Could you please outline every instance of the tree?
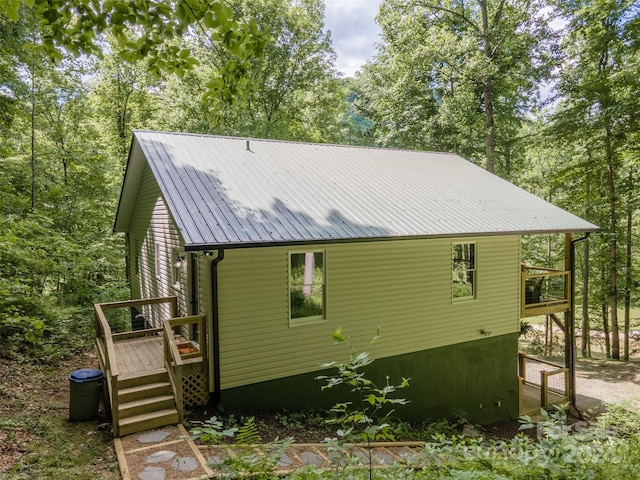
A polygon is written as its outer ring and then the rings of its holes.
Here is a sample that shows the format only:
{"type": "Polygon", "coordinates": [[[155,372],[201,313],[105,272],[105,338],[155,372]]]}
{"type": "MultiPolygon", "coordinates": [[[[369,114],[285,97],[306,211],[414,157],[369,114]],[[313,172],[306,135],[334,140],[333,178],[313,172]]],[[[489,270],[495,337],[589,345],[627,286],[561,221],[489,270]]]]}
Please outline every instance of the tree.
{"type": "Polygon", "coordinates": [[[84,0],[0,0],[0,12],[5,12],[8,19],[17,23],[28,9],[39,19],[43,29],[41,42],[30,43],[28,47],[43,51],[56,60],[63,59],[62,49],[77,55],[102,55],[103,34],[110,33],[116,41],[119,57],[129,61],[145,59],[150,72],[158,74],[165,72],[181,75],[198,63],[189,48],[178,48],[171,40],[189,35],[198,30],[203,33],[212,46],[223,49],[231,56],[219,70],[220,77],[211,84],[211,89],[232,102],[251,88],[247,78],[248,59],[260,54],[265,42],[265,36],[256,23],[244,23],[236,21],[234,11],[222,0],[160,0],[152,2],[145,0],[108,0],[104,1],[84,0]]]}
{"type": "Polygon", "coordinates": [[[608,317],[611,328],[611,357],[620,359],[618,309],[619,281],[618,277],[619,263],[618,239],[621,235],[619,222],[620,192],[625,153],[638,147],[631,139],[639,127],[640,103],[636,95],[630,95],[640,72],[637,61],[640,44],[638,40],[638,29],[640,25],[638,2],[629,0],[604,0],[588,1],[578,0],[558,3],[568,22],[567,34],[563,43],[565,58],[558,88],[561,98],[553,117],[554,125],[558,135],[566,135],[584,142],[592,161],[605,173],[604,177],[607,219],[608,267],[607,271],[609,312],[603,314],[603,321],[608,317]]]}
{"type": "Polygon", "coordinates": [[[253,59],[248,70],[250,81],[255,87],[247,93],[241,105],[223,104],[215,96],[205,95],[204,101],[200,101],[201,94],[206,91],[205,84],[217,76],[216,71],[225,62],[226,54],[209,48],[205,41],[195,41],[194,49],[202,66],[180,79],[168,82],[161,94],[167,109],[180,113],[165,120],[162,128],[214,133],[317,142],[337,141],[341,133],[340,124],[345,108],[345,93],[337,79],[334,65],[335,55],[331,48],[330,37],[324,30],[324,2],[320,0],[304,0],[293,2],[289,0],[238,0],[235,6],[244,22],[269,25],[272,41],[267,44],[261,56],[253,59]]]}
{"type": "Polygon", "coordinates": [[[551,37],[543,11],[544,3],[540,1],[510,2],[503,0],[388,0],[382,3],[378,19],[382,28],[385,44],[380,54],[365,70],[363,76],[364,90],[372,91],[370,103],[376,111],[380,124],[388,123],[389,138],[396,138],[412,147],[410,138],[425,137],[419,130],[428,130],[432,147],[454,151],[479,160],[482,155],[488,171],[496,170],[496,152],[509,159],[513,149],[513,137],[529,109],[535,104],[538,82],[548,74],[551,56],[548,42],[551,37]],[[387,96],[377,88],[375,82],[380,76],[390,81],[392,94],[387,96]],[[396,94],[401,101],[394,106],[391,96],[396,94]],[[403,122],[402,109],[408,114],[403,122]]]}
{"type": "Polygon", "coordinates": [[[117,157],[123,165],[128,153],[133,129],[146,127],[155,112],[157,105],[153,93],[158,91],[161,82],[148,72],[141,61],[133,62],[123,62],[114,54],[107,54],[101,60],[97,69],[97,75],[91,80],[91,95],[96,114],[95,121],[103,137],[104,143],[109,150],[111,155],[117,157]]]}

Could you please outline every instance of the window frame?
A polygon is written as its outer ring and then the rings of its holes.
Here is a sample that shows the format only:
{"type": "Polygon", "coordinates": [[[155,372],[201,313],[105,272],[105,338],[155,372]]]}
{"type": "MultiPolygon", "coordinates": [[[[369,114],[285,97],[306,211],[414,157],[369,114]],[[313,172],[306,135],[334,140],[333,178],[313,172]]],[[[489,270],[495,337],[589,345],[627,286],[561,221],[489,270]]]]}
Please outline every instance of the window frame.
{"type": "Polygon", "coordinates": [[[154,266],[155,272],[154,272],[157,279],[161,279],[161,265],[160,260],[161,250],[160,243],[158,242],[154,242],[154,266]]]}
{"type": "Polygon", "coordinates": [[[305,250],[292,250],[287,252],[287,261],[288,267],[287,271],[288,277],[288,286],[287,305],[289,326],[292,327],[322,323],[327,321],[327,254],[325,249],[307,249],[305,250]],[[292,292],[295,287],[304,287],[305,283],[299,284],[293,284],[292,267],[292,259],[293,255],[304,255],[308,253],[321,254],[323,263],[322,270],[322,283],[318,284],[312,283],[311,286],[321,285],[322,289],[322,313],[318,315],[299,317],[292,318],[293,309],[292,308],[292,292]]]}
{"type": "MultiPolygon", "coordinates": [[[[476,241],[466,241],[464,242],[452,242],[451,247],[451,293],[452,303],[468,302],[477,300],[478,296],[478,273],[478,246],[476,241]],[[471,287],[472,291],[471,295],[456,296],[455,280],[456,274],[456,259],[455,255],[457,246],[469,246],[473,246],[473,252],[470,256],[473,262],[472,268],[462,267],[465,268],[462,275],[472,274],[472,278],[471,287]]],[[[458,261],[463,264],[468,260],[462,259],[458,261]]],[[[468,284],[470,282],[466,281],[464,282],[468,284]]]]}

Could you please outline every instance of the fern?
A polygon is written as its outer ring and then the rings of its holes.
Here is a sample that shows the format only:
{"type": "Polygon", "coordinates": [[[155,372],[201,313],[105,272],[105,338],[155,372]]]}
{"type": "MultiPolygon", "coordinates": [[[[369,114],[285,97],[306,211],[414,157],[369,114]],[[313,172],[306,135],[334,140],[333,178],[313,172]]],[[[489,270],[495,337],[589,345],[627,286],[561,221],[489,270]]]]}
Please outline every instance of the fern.
{"type": "Polygon", "coordinates": [[[236,444],[245,445],[254,445],[262,443],[262,439],[259,433],[254,421],[256,417],[249,417],[245,422],[240,428],[236,436],[236,444]]]}

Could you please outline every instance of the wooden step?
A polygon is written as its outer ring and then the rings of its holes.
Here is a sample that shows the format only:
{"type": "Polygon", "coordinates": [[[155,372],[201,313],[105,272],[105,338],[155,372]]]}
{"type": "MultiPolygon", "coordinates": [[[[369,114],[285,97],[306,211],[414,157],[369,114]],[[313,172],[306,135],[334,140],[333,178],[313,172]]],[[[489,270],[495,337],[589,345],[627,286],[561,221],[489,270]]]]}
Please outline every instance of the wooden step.
{"type": "Polygon", "coordinates": [[[135,400],[119,404],[119,411],[118,416],[120,419],[127,418],[132,416],[175,408],[175,400],[173,395],[159,395],[156,396],[135,400]]]}
{"type": "Polygon", "coordinates": [[[166,369],[160,369],[138,374],[130,374],[118,376],[118,388],[119,390],[130,387],[133,387],[150,383],[163,382],[168,381],[168,374],[166,369]]]}
{"type": "Polygon", "coordinates": [[[122,419],[119,422],[119,435],[122,436],[168,425],[174,425],[178,423],[178,411],[175,409],[165,409],[155,412],[137,415],[122,419]]]}
{"type": "Polygon", "coordinates": [[[145,384],[119,389],[118,394],[118,403],[126,403],[137,400],[163,395],[173,395],[171,384],[167,381],[162,382],[158,382],[145,384]]]}

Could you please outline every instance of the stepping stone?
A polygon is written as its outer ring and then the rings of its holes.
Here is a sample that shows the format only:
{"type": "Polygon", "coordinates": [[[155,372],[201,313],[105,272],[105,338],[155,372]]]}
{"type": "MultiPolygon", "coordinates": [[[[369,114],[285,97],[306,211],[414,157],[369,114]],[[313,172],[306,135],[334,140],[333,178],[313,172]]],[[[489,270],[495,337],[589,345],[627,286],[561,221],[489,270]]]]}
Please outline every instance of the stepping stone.
{"type": "Polygon", "coordinates": [[[186,472],[190,472],[198,468],[199,464],[197,460],[193,457],[177,457],[170,466],[174,470],[186,472]]]}
{"type": "Polygon", "coordinates": [[[395,458],[390,454],[382,450],[378,449],[373,451],[373,453],[377,460],[382,463],[387,465],[391,465],[395,462],[395,458]]]}
{"type": "Polygon", "coordinates": [[[300,459],[306,464],[309,465],[314,465],[318,466],[322,464],[323,463],[323,459],[318,455],[312,452],[308,451],[303,451],[303,452],[299,454],[300,459]]]}
{"type": "Polygon", "coordinates": [[[293,464],[293,460],[285,453],[283,453],[277,463],[277,466],[282,467],[287,467],[292,465],[293,464]]]}
{"type": "Polygon", "coordinates": [[[137,437],[137,441],[141,443],[157,443],[162,441],[168,437],[171,433],[164,431],[160,430],[158,431],[150,432],[141,436],[137,437]]]}
{"type": "Polygon", "coordinates": [[[364,465],[369,465],[371,462],[369,455],[365,452],[360,450],[354,449],[352,453],[354,455],[359,458],[361,464],[364,465]]]}
{"type": "Polygon", "coordinates": [[[166,472],[164,468],[148,466],[142,472],[138,474],[138,480],[166,480],[166,472]]]}
{"type": "Polygon", "coordinates": [[[395,452],[399,457],[405,461],[405,462],[410,463],[418,462],[419,460],[419,455],[413,450],[407,447],[403,447],[400,451],[395,452]]]}
{"type": "Polygon", "coordinates": [[[173,460],[177,453],[172,451],[166,451],[162,450],[151,454],[144,459],[145,463],[154,463],[167,462],[173,460]]]}

